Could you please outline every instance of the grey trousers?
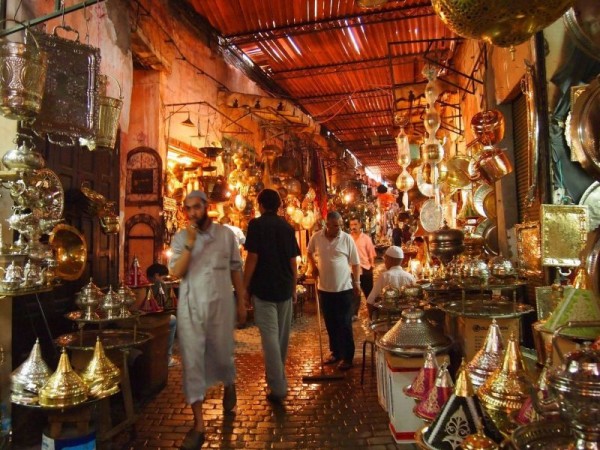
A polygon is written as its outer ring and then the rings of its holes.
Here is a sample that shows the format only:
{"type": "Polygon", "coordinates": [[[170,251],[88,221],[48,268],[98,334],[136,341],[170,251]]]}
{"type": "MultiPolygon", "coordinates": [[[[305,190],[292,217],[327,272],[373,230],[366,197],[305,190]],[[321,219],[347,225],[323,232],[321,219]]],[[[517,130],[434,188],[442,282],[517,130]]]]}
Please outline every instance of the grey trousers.
{"type": "Polygon", "coordinates": [[[264,301],[253,295],[255,322],[260,331],[265,365],[267,384],[272,394],[279,397],[283,397],[287,395],[288,384],[285,374],[285,363],[287,355],[291,324],[292,316],[292,299],[281,302],[264,301]]]}

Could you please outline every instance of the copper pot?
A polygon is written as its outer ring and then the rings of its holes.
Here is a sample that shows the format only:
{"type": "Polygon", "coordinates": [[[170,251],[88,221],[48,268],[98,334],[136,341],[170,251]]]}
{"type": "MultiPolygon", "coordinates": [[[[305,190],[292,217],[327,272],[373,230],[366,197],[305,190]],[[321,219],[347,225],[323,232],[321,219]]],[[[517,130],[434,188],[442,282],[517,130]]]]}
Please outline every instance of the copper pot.
{"type": "Polygon", "coordinates": [[[495,145],[503,139],[504,135],[505,127],[503,114],[497,110],[486,110],[478,113],[473,116],[470,123],[471,129],[480,142],[481,142],[485,145],[495,145]]]}
{"type": "Polygon", "coordinates": [[[475,174],[471,179],[475,181],[482,179],[489,184],[493,184],[501,178],[513,171],[512,165],[509,160],[505,152],[501,149],[493,147],[484,150],[480,155],[478,159],[475,163],[475,174]]]}

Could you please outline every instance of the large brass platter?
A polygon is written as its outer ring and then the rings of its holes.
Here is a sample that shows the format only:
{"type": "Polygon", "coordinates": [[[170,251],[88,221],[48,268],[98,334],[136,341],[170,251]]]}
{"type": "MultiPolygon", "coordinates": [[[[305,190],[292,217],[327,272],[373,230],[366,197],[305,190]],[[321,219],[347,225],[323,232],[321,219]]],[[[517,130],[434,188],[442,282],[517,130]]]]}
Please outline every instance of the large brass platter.
{"type": "Polygon", "coordinates": [[[517,253],[519,264],[517,268],[520,276],[530,279],[541,279],[543,275],[542,269],[541,258],[540,231],[540,226],[539,222],[528,222],[515,225],[517,240],[517,253]]]}
{"type": "Polygon", "coordinates": [[[580,254],[586,242],[588,229],[588,206],[570,205],[558,205],[542,204],[541,209],[541,250],[542,266],[576,267],[580,265],[580,254]]]}
{"type": "Polygon", "coordinates": [[[511,318],[520,316],[531,312],[535,309],[532,306],[525,304],[513,302],[499,301],[491,301],[485,300],[460,300],[443,303],[437,307],[448,314],[466,317],[479,318],[511,318]]]}
{"type": "Polygon", "coordinates": [[[600,75],[594,79],[576,99],[572,107],[572,115],[570,125],[571,146],[576,154],[583,158],[580,162],[583,168],[591,175],[600,179],[600,127],[597,126],[600,121],[600,75]]]}

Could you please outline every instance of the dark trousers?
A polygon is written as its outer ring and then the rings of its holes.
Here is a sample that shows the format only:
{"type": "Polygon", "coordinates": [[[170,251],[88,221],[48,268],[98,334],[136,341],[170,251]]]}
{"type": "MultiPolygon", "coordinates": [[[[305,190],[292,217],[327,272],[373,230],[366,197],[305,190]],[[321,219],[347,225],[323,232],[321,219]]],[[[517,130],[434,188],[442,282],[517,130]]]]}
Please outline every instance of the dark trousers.
{"type": "MultiPolygon", "coordinates": [[[[373,268],[367,270],[363,268],[361,270],[362,272],[360,276],[361,288],[366,300],[373,288],[373,268]]],[[[353,300],[352,311],[354,316],[358,316],[359,311],[361,302],[361,295],[353,295],[353,300]]]]}
{"type": "Polygon", "coordinates": [[[325,323],[329,339],[329,346],[332,356],[351,363],[354,357],[355,350],[355,346],[353,338],[352,319],[352,312],[353,290],[349,290],[340,292],[327,292],[319,290],[319,297],[325,323]]]}

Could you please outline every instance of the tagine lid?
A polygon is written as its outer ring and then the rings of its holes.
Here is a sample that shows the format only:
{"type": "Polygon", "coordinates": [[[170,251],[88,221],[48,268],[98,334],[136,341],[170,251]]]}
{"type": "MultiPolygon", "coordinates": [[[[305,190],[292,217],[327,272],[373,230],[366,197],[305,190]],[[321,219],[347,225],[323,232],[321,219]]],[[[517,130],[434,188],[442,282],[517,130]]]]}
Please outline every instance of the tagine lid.
{"type": "Polygon", "coordinates": [[[452,340],[441,332],[433,327],[428,321],[424,319],[424,310],[416,308],[407,308],[402,313],[402,318],[376,343],[383,349],[391,352],[403,355],[409,354],[418,355],[424,354],[430,346],[436,353],[445,350],[452,344],[452,340]]]}

